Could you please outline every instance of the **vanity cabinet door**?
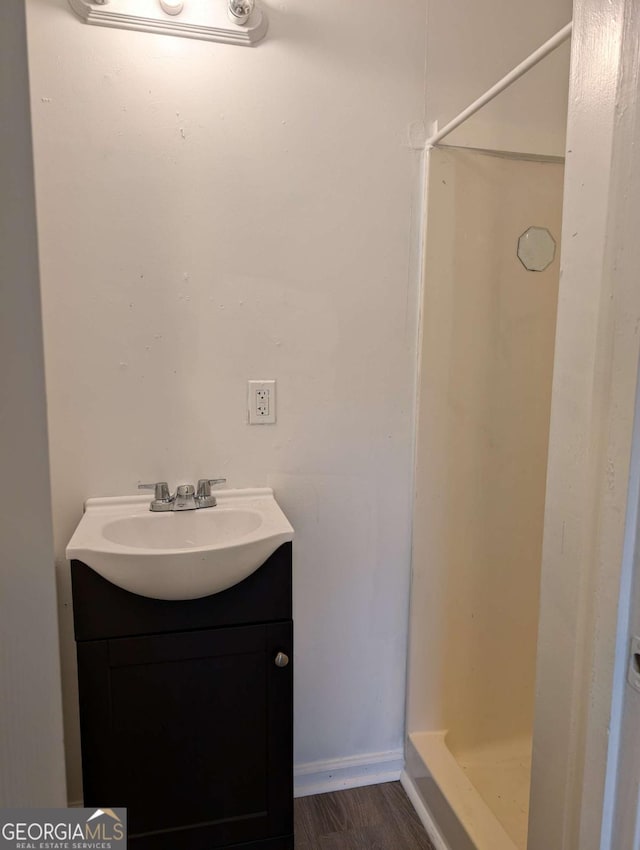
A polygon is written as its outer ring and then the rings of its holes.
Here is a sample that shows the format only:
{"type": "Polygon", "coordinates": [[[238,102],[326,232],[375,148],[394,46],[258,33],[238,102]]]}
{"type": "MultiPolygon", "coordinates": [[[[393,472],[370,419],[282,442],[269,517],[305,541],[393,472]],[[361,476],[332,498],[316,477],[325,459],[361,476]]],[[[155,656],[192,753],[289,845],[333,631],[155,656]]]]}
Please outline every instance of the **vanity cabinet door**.
{"type": "Polygon", "coordinates": [[[292,658],[292,624],[288,622],[78,643],[79,676],[85,806],[127,806],[129,841],[135,850],[195,850],[268,841],[264,846],[278,850],[294,846],[283,839],[292,833],[292,664],[277,666],[278,652],[292,658]]]}

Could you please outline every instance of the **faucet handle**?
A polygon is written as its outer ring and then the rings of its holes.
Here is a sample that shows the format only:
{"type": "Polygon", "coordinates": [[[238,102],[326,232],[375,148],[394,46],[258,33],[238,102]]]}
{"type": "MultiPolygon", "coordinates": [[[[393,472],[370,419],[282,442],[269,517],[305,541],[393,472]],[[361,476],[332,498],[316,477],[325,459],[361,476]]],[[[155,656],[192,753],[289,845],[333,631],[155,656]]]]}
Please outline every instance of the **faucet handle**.
{"type": "Polygon", "coordinates": [[[154,490],[155,494],[154,499],[157,501],[167,501],[171,498],[167,482],[159,482],[155,483],[147,484],[138,483],[138,489],[145,490],[154,490]]]}
{"type": "Polygon", "coordinates": [[[198,479],[197,494],[199,496],[211,496],[211,486],[226,483],[227,479],[225,478],[217,478],[213,479],[198,479]]]}
{"type": "Polygon", "coordinates": [[[160,512],[172,510],[174,500],[170,493],[167,482],[158,482],[154,484],[139,484],[137,489],[151,490],[155,491],[154,499],[150,503],[149,509],[154,512],[160,512]]]}
{"type": "Polygon", "coordinates": [[[199,479],[197,489],[196,500],[200,508],[213,507],[217,505],[216,497],[211,492],[211,485],[226,483],[226,478],[218,478],[216,479],[199,479]]]}

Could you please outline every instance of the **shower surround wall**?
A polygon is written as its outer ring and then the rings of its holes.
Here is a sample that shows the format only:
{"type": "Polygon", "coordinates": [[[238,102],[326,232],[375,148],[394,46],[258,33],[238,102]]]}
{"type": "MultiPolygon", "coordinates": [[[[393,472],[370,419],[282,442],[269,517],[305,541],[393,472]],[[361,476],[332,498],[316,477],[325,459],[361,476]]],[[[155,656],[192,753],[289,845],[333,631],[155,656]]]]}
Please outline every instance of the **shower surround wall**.
{"type": "Polygon", "coordinates": [[[563,165],[555,162],[507,158],[473,152],[435,149],[429,155],[427,230],[414,529],[408,713],[409,771],[452,847],[503,850],[525,848],[532,732],[541,553],[555,323],[559,274],[559,256],[541,273],[527,271],[516,256],[518,237],[532,224],[550,229],[559,248],[562,204],[563,165]],[[451,807],[475,843],[468,843],[449,815],[451,807]]]}
{"type": "Polygon", "coordinates": [[[266,39],[254,49],[82,25],[71,13],[65,0],[27,0],[55,532],[58,568],[70,799],[80,798],[74,660],[68,570],[63,551],[88,496],[133,492],[139,480],[191,481],[206,475],[226,475],[232,486],[271,485],[297,531],[294,549],[296,641],[296,759],[300,782],[312,789],[329,777],[398,776],[402,761],[405,652],[409,570],[415,353],[420,152],[409,149],[406,127],[424,117],[425,2],[376,0],[366,3],[301,0],[264,4],[271,25],[266,39]],[[248,378],[278,379],[278,424],[249,428],[244,421],[248,378]]]}

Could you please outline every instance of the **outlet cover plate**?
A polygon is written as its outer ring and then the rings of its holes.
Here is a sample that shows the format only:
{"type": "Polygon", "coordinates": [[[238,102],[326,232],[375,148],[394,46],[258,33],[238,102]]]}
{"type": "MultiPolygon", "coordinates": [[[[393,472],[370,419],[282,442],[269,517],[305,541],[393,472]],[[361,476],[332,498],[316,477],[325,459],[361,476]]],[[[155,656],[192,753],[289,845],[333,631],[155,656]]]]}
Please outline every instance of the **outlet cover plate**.
{"type": "Polygon", "coordinates": [[[275,379],[270,379],[266,380],[248,380],[248,424],[253,425],[275,424],[276,420],[276,383],[275,379]]]}

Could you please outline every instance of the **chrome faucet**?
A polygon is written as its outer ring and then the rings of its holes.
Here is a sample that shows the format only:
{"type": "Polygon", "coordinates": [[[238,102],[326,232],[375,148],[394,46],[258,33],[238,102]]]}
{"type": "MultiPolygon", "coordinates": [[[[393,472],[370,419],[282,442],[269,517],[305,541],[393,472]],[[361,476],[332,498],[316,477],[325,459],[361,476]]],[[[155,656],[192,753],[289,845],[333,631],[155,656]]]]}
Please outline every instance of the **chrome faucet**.
{"type": "Polygon", "coordinates": [[[176,493],[171,496],[167,482],[159,482],[152,484],[139,484],[137,489],[154,490],[154,498],[150,504],[150,510],[154,512],[193,510],[203,508],[214,507],[217,503],[216,497],[211,493],[211,485],[226,483],[226,478],[200,479],[197,486],[197,492],[192,484],[179,485],[176,489],[176,493]]]}
{"type": "Polygon", "coordinates": [[[150,510],[155,512],[168,511],[173,510],[173,504],[174,498],[170,494],[167,482],[158,482],[154,484],[139,484],[137,489],[148,490],[154,490],[155,494],[150,506],[150,510]]]}
{"type": "Polygon", "coordinates": [[[218,484],[226,483],[226,478],[219,478],[217,479],[199,479],[198,482],[197,491],[195,495],[196,507],[201,508],[215,507],[217,503],[216,497],[212,494],[211,487],[218,484]]]}
{"type": "Polygon", "coordinates": [[[198,507],[195,500],[195,487],[191,484],[185,484],[177,486],[173,502],[173,511],[194,510],[198,507]]]}

